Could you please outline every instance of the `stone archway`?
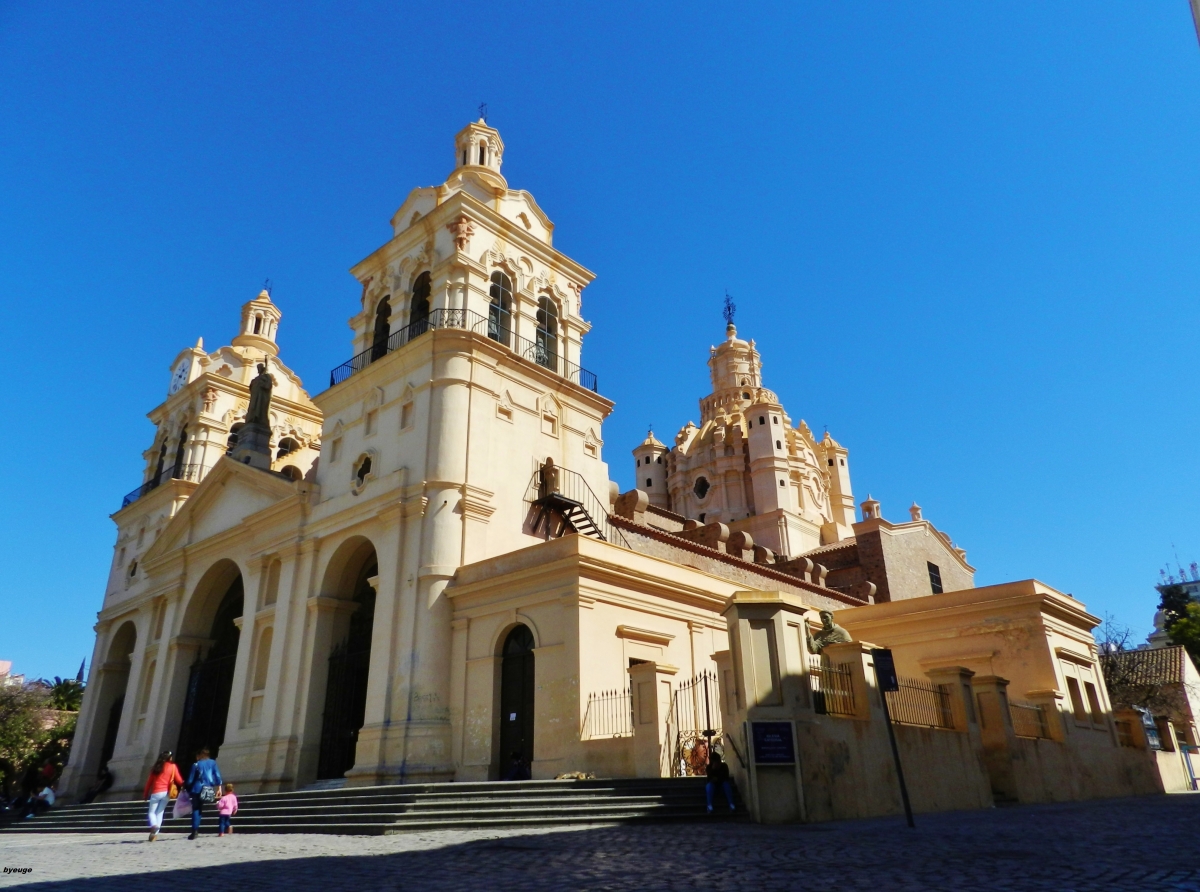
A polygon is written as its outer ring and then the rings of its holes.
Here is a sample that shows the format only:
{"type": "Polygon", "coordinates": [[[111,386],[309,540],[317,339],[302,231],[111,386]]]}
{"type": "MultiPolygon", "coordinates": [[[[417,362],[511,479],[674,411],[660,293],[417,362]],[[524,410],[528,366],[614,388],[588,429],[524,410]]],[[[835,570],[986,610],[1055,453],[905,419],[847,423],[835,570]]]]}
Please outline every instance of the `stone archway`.
{"type": "Polygon", "coordinates": [[[98,770],[109,762],[115,752],[130,677],[131,657],[137,643],[137,632],[133,621],[124,621],[111,638],[104,661],[98,668],[96,684],[96,702],[93,714],[93,730],[90,734],[80,773],[84,789],[90,785],[98,770]]]}
{"type": "MultiPolygon", "coordinates": [[[[323,619],[329,626],[329,649],[324,658],[325,682],[316,775],[317,779],[334,779],[342,777],[354,766],[359,732],[364,724],[374,619],[378,560],[373,544],[364,538],[356,537],[342,544],[327,568],[323,594],[340,602],[340,606],[323,619]]],[[[314,660],[322,660],[321,656],[314,653],[314,660]]]]}
{"type": "Polygon", "coordinates": [[[240,637],[239,621],[244,612],[244,588],[242,574],[234,561],[224,560],[210,568],[197,586],[185,618],[185,626],[194,634],[202,635],[204,641],[191,665],[178,667],[188,674],[178,740],[175,750],[180,770],[187,771],[199,749],[206,747],[215,758],[225,738],[235,665],[240,637]]]}

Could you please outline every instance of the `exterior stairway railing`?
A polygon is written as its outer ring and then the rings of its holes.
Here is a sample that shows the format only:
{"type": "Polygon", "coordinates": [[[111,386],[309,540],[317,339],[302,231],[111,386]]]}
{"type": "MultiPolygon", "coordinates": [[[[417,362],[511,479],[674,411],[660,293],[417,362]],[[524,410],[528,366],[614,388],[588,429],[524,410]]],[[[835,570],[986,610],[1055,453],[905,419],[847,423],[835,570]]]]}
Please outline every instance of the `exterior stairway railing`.
{"type": "Polygon", "coordinates": [[[571,470],[544,462],[532,475],[526,494],[525,502],[538,510],[533,526],[535,533],[544,520],[549,526],[551,515],[557,514],[575,532],[629,548],[628,541],[622,532],[612,524],[607,510],[581,475],[571,470]]]}
{"type": "Polygon", "coordinates": [[[595,374],[562,357],[547,341],[537,342],[520,337],[510,330],[499,326],[497,321],[473,311],[460,309],[438,309],[379,340],[346,362],[332,370],[330,374],[330,387],[341,383],[379,359],[407,344],[429,331],[436,329],[456,329],[480,334],[508,347],[516,354],[545,368],[593,392],[598,392],[598,382],[595,374]]]}

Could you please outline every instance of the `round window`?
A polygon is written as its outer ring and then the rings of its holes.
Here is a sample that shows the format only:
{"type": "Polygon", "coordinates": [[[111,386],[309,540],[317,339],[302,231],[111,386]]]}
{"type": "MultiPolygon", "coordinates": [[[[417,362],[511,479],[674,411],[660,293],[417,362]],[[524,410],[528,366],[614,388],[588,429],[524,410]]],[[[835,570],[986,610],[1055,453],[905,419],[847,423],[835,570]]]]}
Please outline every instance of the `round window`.
{"type": "Polygon", "coordinates": [[[706,495],[710,488],[710,484],[705,477],[701,476],[694,482],[693,490],[697,498],[703,499],[706,495]]]}

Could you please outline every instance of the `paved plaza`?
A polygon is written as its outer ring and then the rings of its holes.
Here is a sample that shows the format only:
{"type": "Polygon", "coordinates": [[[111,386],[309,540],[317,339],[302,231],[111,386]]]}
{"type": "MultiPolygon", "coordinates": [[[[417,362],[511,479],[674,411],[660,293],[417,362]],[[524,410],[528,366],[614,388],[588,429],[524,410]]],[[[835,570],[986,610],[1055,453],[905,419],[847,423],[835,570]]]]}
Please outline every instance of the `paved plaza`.
{"type": "Polygon", "coordinates": [[[0,835],[0,888],[138,892],[184,892],[188,890],[473,890],[777,890],[955,890],[1107,890],[1200,890],[1200,794],[1009,808],[918,816],[915,832],[895,818],[817,825],[696,824],[592,827],[564,830],[414,832],[384,837],[346,837],[315,835],[244,835],[218,839],[213,828],[196,843],[174,832],[149,845],[143,835],[0,835]]]}

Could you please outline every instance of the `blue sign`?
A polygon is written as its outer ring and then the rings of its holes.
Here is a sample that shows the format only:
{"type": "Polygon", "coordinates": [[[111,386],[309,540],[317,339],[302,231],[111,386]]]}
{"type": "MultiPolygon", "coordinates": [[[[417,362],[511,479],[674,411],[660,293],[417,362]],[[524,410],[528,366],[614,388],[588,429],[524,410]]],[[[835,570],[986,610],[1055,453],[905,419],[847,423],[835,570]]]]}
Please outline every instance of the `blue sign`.
{"type": "Polygon", "coordinates": [[[791,722],[751,722],[752,728],[754,758],[755,764],[796,764],[791,722]]]}

